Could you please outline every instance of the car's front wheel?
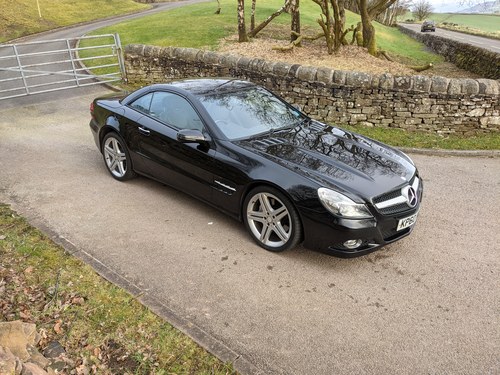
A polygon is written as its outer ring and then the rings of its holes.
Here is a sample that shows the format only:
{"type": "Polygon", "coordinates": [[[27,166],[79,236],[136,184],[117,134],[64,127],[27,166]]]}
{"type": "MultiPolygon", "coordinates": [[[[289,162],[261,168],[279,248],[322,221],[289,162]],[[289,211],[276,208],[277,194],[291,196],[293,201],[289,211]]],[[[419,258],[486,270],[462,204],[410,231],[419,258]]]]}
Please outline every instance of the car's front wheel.
{"type": "Polygon", "coordinates": [[[123,140],[117,133],[112,132],[105,135],[103,142],[103,148],[102,152],[105,164],[111,175],[116,179],[120,181],[128,180],[135,177],[135,173],[132,169],[129,152],[128,151],[123,140]]]}
{"type": "Polygon", "coordinates": [[[255,241],[262,247],[269,251],[280,252],[294,247],[300,242],[302,235],[302,227],[299,215],[290,200],[278,190],[271,187],[261,186],[250,191],[245,200],[244,205],[244,217],[245,225],[255,241]]]}

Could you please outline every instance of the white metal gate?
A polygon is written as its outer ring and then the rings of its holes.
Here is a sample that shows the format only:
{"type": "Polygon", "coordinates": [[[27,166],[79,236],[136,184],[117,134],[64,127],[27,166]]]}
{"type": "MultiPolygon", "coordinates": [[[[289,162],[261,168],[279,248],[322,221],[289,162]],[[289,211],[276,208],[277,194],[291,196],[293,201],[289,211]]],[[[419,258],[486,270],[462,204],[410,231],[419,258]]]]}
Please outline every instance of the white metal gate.
{"type": "Polygon", "coordinates": [[[59,39],[13,44],[0,44],[0,100],[35,94],[125,80],[125,70],[122,49],[118,34],[106,34],[108,35],[87,36],[68,39],[59,39]]]}

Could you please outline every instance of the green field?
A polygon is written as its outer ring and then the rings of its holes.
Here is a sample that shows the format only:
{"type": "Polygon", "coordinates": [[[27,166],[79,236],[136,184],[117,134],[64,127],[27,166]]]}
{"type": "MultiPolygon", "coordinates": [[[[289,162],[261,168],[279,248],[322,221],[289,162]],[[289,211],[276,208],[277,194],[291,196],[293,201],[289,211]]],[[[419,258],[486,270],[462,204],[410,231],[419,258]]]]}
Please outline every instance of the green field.
{"type": "Polygon", "coordinates": [[[458,14],[440,13],[436,13],[429,17],[439,23],[445,22],[459,24],[459,25],[477,29],[486,32],[500,32],[500,15],[492,15],[470,14],[458,14]]]}
{"type": "Polygon", "coordinates": [[[81,0],[77,1],[71,0],[38,0],[42,17],[39,16],[36,0],[0,0],[0,42],[4,42],[18,37],[73,24],[127,13],[136,12],[142,9],[148,9],[148,5],[136,3],[132,0],[81,0]]]}
{"type": "MultiPolygon", "coordinates": [[[[113,33],[119,33],[123,44],[139,43],[161,46],[177,46],[197,48],[217,49],[220,39],[237,33],[236,14],[236,6],[234,0],[221,0],[222,14],[215,16],[216,2],[210,2],[192,5],[121,23],[95,31],[94,34],[113,33]]],[[[413,65],[419,65],[430,62],[435,63],[443,61],[442,57],[431,53],[425,50],[422,44],[403,34],[396,29],[375,23],[378,44],[379,48],[387,51],[401,61],[413,65]]],[[[302,33],[313,35],[319,32],[320,28],[316,21],[320,14],[319,7],[311,1],[301,3],[301,15],[302,33]]],[[[290,15],[284,14],[273,21],[269,30],[273,31],[272,36],[278,38],[288,38],[288,26],[290,22],[290,15]]],[[[270,0],[263,3],[257,3],[257,23],[264,19],[282,5],[282,0],[270,0]]],[[[355,24],[359,21],[359,15],[347,11],[347,26],[355,24]]],[[[250,10],[247,14],[247,23],[249,27],[249,18],[250,10]]]]}

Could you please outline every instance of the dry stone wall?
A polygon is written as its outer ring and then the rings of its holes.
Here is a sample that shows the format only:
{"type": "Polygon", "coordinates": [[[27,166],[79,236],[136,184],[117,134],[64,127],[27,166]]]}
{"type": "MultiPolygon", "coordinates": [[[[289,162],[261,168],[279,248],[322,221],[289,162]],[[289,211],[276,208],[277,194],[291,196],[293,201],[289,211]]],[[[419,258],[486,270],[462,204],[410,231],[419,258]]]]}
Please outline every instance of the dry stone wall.
{"type": "Polygon", "coordinates": [[[488,50],[438,36],[434,34],[417,32],[403,27],[399,27],[400,31],[423,43],[433,51],[443,56],[448,61],[461,68],[477,74],[484,77],[492,79],[500,79],[500,54],[488,50]]]}
{"type": "Polygon", "coordinates": [[[369,126],[391,127],[412,130],[424,130],[441,134],[459,133],[465,135],[500,131],[500,83],[494,80],[482,79],[450,79],[442,77],[377,75],[358,72],[340,71],[322,67],[313,67],[270,61],[189,48],[161,47],[139,45],[129,45],[124,48],[128,82],[138,85],[165,82],[178,79],[201,77],[230,77],[248,80],[266,87],[279,94],[288,101],[301,107],[304,112],[321,121],[333,124],[363,124],[369,126]]]}

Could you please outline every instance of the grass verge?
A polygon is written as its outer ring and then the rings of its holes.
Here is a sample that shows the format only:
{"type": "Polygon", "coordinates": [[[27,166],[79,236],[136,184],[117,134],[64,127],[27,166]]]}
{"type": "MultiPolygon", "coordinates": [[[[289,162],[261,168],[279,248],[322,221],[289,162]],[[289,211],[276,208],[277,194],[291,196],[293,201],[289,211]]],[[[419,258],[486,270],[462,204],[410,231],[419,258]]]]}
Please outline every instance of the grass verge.
{"type": "Polygon", "coordinates": [[[452,135],[440,135],[428,133],[421,131],[408,131],[401,129],[390,128],[368,127],[361,125],[354,126],[346,125],[340,127],[366,136],[396,147],[406,147],[413,148],[436,149],[459,150],[500,150],[500,133],[488,134],[480,134],[472,136],[452,135]]]}
{"type": "Polygon", "coordinates": [[[132,0],[81,0],[77,1],[71,0],[39,0],[36,2],[33,0],[0,0],[0,43],[26,35],[32,34],[60,27],[107,17],[130,13],[149,8],[148,5],[138,3],[132,0]],[[38,11],[37,4],[39,2],[41,16],[40,18],[38,11]]]}
{"type": "Polygon", "coordinates": [[[500,31],[494,32],[496,33],[486,32],[477,29],[466,26],[463,26],[455,24],[443,23],[441,23],[437,25],[439,28],[451,31],[454,31],[466,34],[494,39],[500,40],[500,31]]]}
{"type": "Polygon", "coordinates": [[[69,373],[75,369],[80,373],[119,374],[235,374],[231,365],[223,363],[199,346],[189,338],[155,315],[126,292],[101,278],[92,268],[69,254],[5,205],[0,203],[0,321],[20,320],[36,324],[42,338],[39,345],[41,350],[53,340],[59,341],[67,351],[69,359],[63,373],[69,373]]]}

